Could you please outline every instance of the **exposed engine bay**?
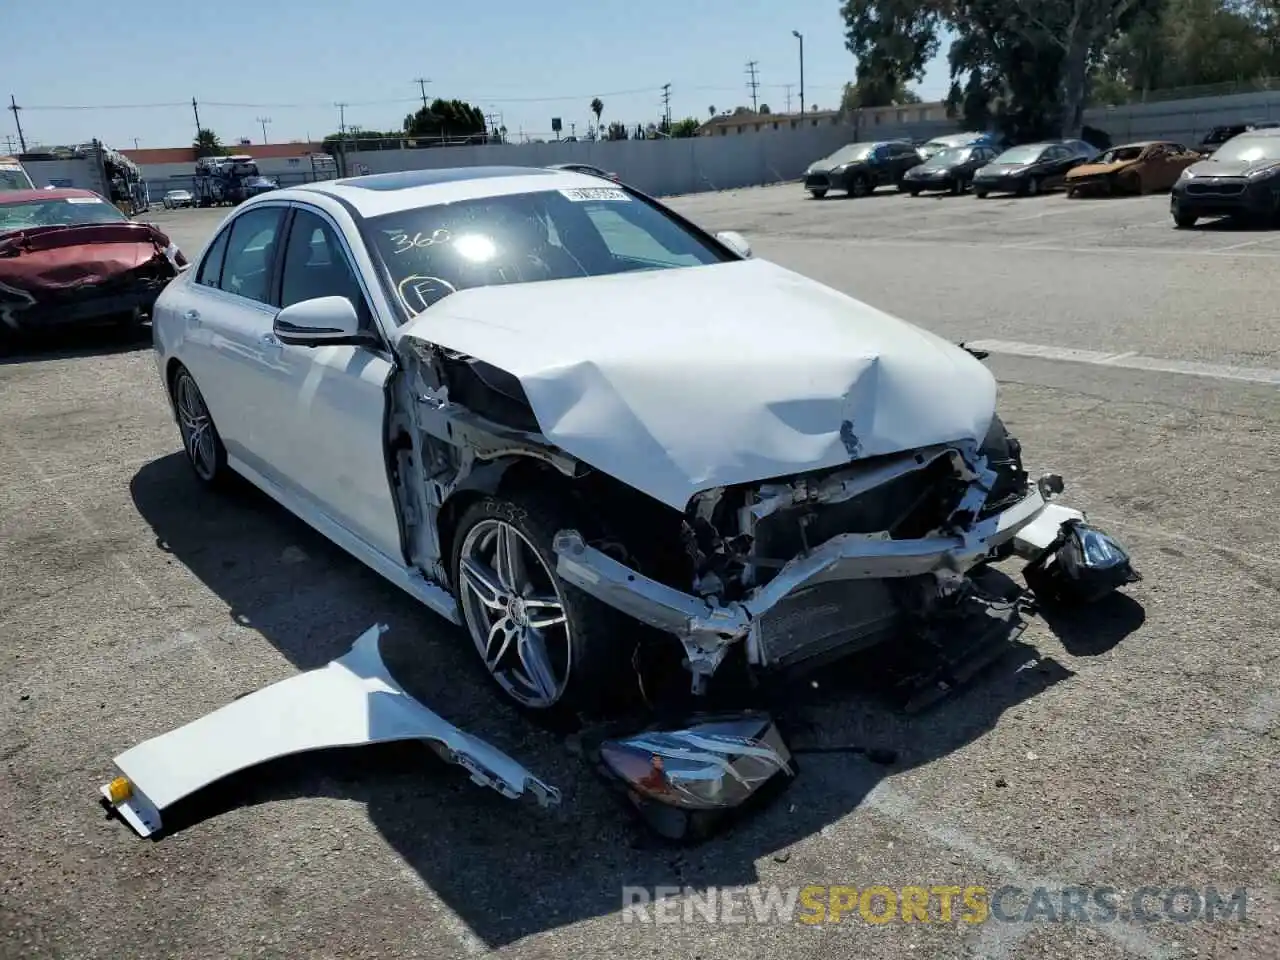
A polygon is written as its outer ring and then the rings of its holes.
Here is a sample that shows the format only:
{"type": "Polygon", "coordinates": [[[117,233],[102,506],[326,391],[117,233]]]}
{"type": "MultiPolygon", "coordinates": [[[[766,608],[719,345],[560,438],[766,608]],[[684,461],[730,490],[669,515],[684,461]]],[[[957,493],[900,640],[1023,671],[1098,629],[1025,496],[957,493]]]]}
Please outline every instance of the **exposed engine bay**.
{"type": "Polygon", "coordinates": [[[771,671],[807,667],[909,634],[918,636],[934,622],[987,599],[968,574],[978,566],[1016,554],[1028,560],[1043,559],[1067,523],[1082,523],[1083,513],[1050,501],[1064,488],[1060,477],[1051,475],[1032,481],[1023,467],[1020,447],[996,415],[982,444],[966,440],[860,459],[853,439],[847,465],[764,482],[718,487],[696,494],[682,513],[561,451],[540,432],[517,379],[473,357],[406,339],[400,343],[405,362],[391,424],[394,480],[401,499],[408,555],[426,576],[449,589],[447,537],[456,502],[470,493],[498,491],[503,484],[556,483],[574,492],[593,516],[592,531],[562,529],[553,540],[559,577],[638,622],[679,640],[693,693],[700,694],[727,658],[740,655],[750,667],[771,671]]]}

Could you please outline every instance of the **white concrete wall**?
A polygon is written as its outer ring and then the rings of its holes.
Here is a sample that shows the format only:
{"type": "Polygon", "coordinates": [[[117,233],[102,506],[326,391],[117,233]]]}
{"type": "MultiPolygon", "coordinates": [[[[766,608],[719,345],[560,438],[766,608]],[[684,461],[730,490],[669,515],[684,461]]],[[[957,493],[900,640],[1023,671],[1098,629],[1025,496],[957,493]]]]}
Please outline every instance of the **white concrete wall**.
{"type": "Polygon", "coordinates": [[[1085,122],[1106,131],[1115,143],[1152,139],[1168,139],[1195,145],[1215,126],[1251,120],[1280,120],[1280,90],[1251,93],[1090,109],[1085,112],[1085,122]]]}
{"type": "MultiPolygon", "coordinates": [[[[355,152],[347,155],[347,175],[354,176],[362,163],[373,173],[479,165],[541,166],[572,161],[587,162],[619,174],[623,180],[650,194],[666,195],[758,185],[797,179],[809,163],[852,141],[899,137],[928,138],[961,129],[956,121],[932,121],[900,124],[863,122],[861,130],[852,124],[824,125],[815,128],[770,130],[678,140],[520,144],[355,152]]],[[[1228,96],[1089,109],[1084,121],[1107,132],[1115,143],[1147,139],[1172,139],[1195,145],[1213,126],[1250,119],[1280,119],[1280,92],[1261,92],[1228,96]]]]}

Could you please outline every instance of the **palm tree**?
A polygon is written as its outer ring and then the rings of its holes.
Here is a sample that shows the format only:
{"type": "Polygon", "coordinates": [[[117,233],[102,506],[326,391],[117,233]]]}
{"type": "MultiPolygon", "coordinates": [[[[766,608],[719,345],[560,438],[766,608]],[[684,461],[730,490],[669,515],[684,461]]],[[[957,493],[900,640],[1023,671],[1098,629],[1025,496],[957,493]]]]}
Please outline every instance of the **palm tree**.
{"type": "Polygon", "coordinates": [[[209,156],[215,156],[223,154],[224,150],[219,138],[215,132],[206,128],[200,128],[193,143],[198,158],[209,156]]]}
{"type": "Polygon", "coordinates": [[[712,118],[714,118],[716,114],[716,107],[713,105],[708,107],[709,115],[712,118]]]}
{"type": "Polygon", "coordinates": [[[595,116],[596,120],[596,126],[598,131],[600,124],[600,120],[604,107],[602,100],[598,97],[592,99],[589,106],[591,111],[595,116]]]}

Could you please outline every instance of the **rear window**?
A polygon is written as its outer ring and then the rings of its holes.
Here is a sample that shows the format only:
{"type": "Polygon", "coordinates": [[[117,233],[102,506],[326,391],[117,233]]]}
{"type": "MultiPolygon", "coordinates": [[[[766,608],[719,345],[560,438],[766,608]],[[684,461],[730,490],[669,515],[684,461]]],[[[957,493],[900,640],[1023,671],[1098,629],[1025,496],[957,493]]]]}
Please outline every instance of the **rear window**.
{"type": "Polygon", "coordinates": [[[733,260],[735,256],[651,204],[619,187],[580,187],[491,197],[411,209],[375,217],[367,222],[368,234],[408,318],[416,315],[452,292],[471,287],[579,278],[645,270],[689,268],[733,260]]]}
{"type": "Polygon", "coordinates": [[[129,220],[118,208],[97,197],[68,197],[10,203],[0,203],[0,231],[10,231],[37,227],[122,222],[129,220]]]}

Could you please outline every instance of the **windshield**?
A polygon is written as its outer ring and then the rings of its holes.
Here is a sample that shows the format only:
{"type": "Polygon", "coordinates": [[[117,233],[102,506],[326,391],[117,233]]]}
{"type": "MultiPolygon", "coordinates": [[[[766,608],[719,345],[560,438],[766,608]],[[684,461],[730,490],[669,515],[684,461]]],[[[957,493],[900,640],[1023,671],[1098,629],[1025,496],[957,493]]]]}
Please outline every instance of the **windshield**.
{"type": "Polygon", "coordinates": [[[925,162],[924,166],[932,168],[943,167],[968,161],[973,151],[973,147],[954,147],[949,149],[944,149],[934,154],[925,162]]]}
{"type": "Polygon", "coordinates": [[[1132,146],[1113,149],[1106,152],[1098,159],[1098,163],[1107,164],[1137,160],[1141,155],[1144,149],[1142,146],[1132,146]]]}
{"type": "Polygon", "coordinates": [[[1215,152],[1212,159],[1216,161],[1235,162],[1250,164],[1260,161],[1280,161],[1280,136],[1254,136],[1242,135],[1228,141],[1215,152]]]}
{"type": "Polygon", "coordinates": [[[1025,145],[1011,148],[998,156],[992,164],[1025,164],[1034,162],[1040,158],[1047,147],[1041,145],[1025,145]]]}
{"type": "Polygon", "coordinates": [[[875,143],[854,143],[841,148],[821,161],[821,165],[832,166],[866,159],[875,148],[875,143]]]}
{"type": "Polygon", "coordinates": [[[451,293],[471,287],[589,277],[633,271],[696,267],[735,259],[648,203],[619,188],[572,188],[492,197],[412,209],[370,218],[368,233],[409,318],[451,293]]]}
{"type": "Polygon", "coordinates": [[[121,222],[129,220],[119,209],[97,197],[70,197],[12,203],[0,203],[0,232],[36,227],[121,222]]]}

